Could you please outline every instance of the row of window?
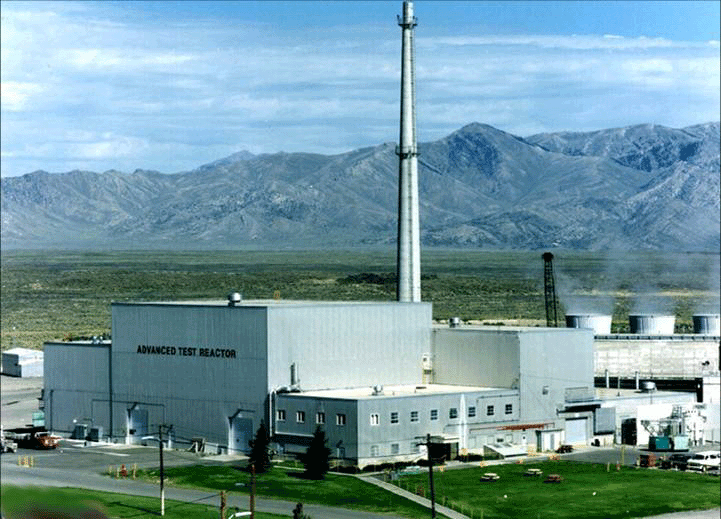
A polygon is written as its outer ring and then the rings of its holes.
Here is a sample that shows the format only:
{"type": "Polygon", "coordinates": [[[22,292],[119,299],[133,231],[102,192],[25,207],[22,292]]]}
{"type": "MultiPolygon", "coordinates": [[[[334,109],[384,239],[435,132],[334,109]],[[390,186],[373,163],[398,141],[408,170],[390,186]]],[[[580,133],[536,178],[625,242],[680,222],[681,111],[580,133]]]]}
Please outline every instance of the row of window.
{"type": "MultiPolygon", "coordinates": [[[[377,412],[370,415],[370,425],[375,426],[380,425],[380,416],[377,412]]],[[[399,424],[399,413],[395,411],[390,413],[390,424],[399,424]]],[[[470,418],[476,417],[477,413],[476,406],[469,406],[467,410],[467,416],[470,418]]],[[[410,411],[410,423],[419,422],[419,411],[410,411]]],[[[486,416],[494,416],[496,411],[494,405],[486,405],[486,416]]],[[[458,408],[449,408],[449,419],[458,419],[458,408]]],[[[438,420],[439,413],[437,409],[430,409],[430,420],[433,421],[438,420]]],[[[505,415],[509,415],[513,414],[513,404],[509,403],[505,405],[505,415]]]]}
{"type": "MultiPolygon", "coordinates": [[[[326,416],[324,412],[317,412],[315,416],[315,423],[323,426],[326,422],[326,416]]],[[[279,408],[276,412],[276,421],[283,422],[287,420],[286,410],[279,408]]],[[[380,416],[377,412],[370,414],[370,426],[376,426],[380,425],[380,416]]],[[[306,423],[306,411],[296,411],[296,423],[306,423]]],[[[336,425],[341,426],[346,425],[346,414],[337,413],[336,416],[336,425]]],[[[390,424],[398,424],[400,420],[398,411],[394,411],[390,413],[390,424]]],[[[419,422],[420,418],[419,411],[410,411],[410,422],[413,423],[419,422]]],[[[470,418],[476,417],[477,413],[476,405],[467,407],[467,416],[470,418]]],[[[429,415],[431,421],[438,421],[439,413],[438,409],[431,409],[429,415]]],[[[458,419],[458,408],[453,407],[449,409],[449,419],[458,419]]],[[[494,405],[486,405],[486,416],[494,416],[496,411],[494,405]]],[[[504,410],[506,416],[513,414],[513,404],[507,403],[504,410]]]]}
{"type": "MultiPolygon", "coordinates": [[[[315,416],[315,423],[319,425],[324,425],[326,422],[326,417],[325,412],[317,412],[315,416]]],[[[337,413],[336,416],[336,426],[346,426],[346,414],[337,413]]],[[[286,421],[287,417],[286,410],[282,409],[278,409],[276,412],[276,420],[280,422],[286,421]]],[[[305,411],[296,411],[296,423],[306,423],[306,415],[305,411]]]]}

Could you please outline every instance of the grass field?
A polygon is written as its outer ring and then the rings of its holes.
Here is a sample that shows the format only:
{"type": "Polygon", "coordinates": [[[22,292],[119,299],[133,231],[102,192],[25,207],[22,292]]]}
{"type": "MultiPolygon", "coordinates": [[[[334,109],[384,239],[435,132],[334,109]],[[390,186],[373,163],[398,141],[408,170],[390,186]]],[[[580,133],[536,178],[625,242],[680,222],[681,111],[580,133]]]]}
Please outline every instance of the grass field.
{"type": "MultiPolygon", "coordinates": [[[[177,300],[223,298],[231,291],[240,291],[246,299],[280,297],[284,299],[392,301],[395,297],[395,251],[385,250],[264,252],[258,251],[209,251],[180,252],[134,251],[85,252],[1,251],[0,336],[3,351],[16,346],[40,349],[45,341],[110,334],[110,302],[115,301],[177,300]],[[373,279],[354,278],[363,272],[378,275],[373,279]]],[[[576,306],[596,305],[601,311],[614,313],[614,331],[625,331],[629,311],[650,311],[639,306],[676,313],[679,331],[689,331],[693,312],[718,308],[718,254],[696,254],[639,252],[611,255],[587,252],[557,252],[554,265],[561,310],[582,310],[576,306]]],[[[423,251],[422,299],[433,303],[434,319],[441,320],[454,316],[467,320],[545,325],[542,252],[536,251],[427,250],[423,251]]]]}
{"type": "MultiPolygon", "coordinates": [[[[605,465],[557,461],[528,464],[513,464],[463,470],[449,470],[435,473],[434,483],[437,502],[445,504],[474,518],[495,519],[606,519],[649,516],[672,512],[718,507],[721,499],[718,478],[699,474],[623,467],[619,472],[612,465],[608,473],[605,465]],[[493,482],[480,482],[480,477],[487,472],[499,474],[500,480],[493,482]],[[547,474],[559,474],[564,480],[560,483],[543,483],[547,474]],[[527,468],[539,468],[544,474],[540,477],[524,477],[527,468]]],[[[424,473],[400,478],[398,485],[408,490],[428,493],[428,475],[424,473]]]]}
{"type": "MultiPolygon", "coordinates": [[[[82,517],[89,519],[100,516],[90,514],[99,512],[110,518],[153,519],[160,516],[160,502],[159,498],[138,497],[129,495],[68,488],[45,488],[19,487],[3,485],[1,493],[2,511],[3,517],[9,519],[27,519],[37,517],[60,519],[74,519],[82,517]]],[[[166,500],[164,517],[168,519],[217,519],[220,511],[215,506],[166,500]]],[[[255,513],[257,519],[279,519],[284,516],[262,513],[255,513]]],[[[291,509],[287,516],[291,515],[291,509]]]]}
{"type": "MultiPolygon", "coordinates": [[[[324,480],[309,480],[299,477],[302,472],[275,467],[270,471],[256,476],[256,493],[261,496],[305,503],[313,503],[373,512],[390,513],[411,518],[427,516],[427,509],[394,494],[381,490],[376,487],[351,476],[335,474],[327,474],[324,480]]],[[[166,481],[171,485],[206,489],[216,491],[224,490],[234,492],[249,493],[250,483],[250,475],[244,468],[227,465],[198,466],[166,468],[165,473],[166,481]]],[[[139,471],[139,477],[154,481],[158,481],[159,475],[157,470],[139,471]]]]}

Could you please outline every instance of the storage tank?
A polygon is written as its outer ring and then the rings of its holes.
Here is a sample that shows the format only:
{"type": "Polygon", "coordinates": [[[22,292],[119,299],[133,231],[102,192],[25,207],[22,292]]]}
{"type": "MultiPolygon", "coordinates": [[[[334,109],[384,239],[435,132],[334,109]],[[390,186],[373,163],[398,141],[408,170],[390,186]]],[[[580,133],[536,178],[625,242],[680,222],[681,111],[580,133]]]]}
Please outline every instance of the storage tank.
{"type": "Polygon", "coordinates": [[[720,331],[719,314],[696,314],[692,316],[694,333],[696,334],[711,335],[717,336],[720,335],[720,331]]]}
{"type": "Polygon", "coordinates": [[[674,333],[675,315],[649,314],[633,314],[629,316],[630,333],[634,334],[653,335],[671,335],[674,333]]]}
{"type": "Polygon", "coordinates": [[[607,335],[611,333],[611,327],[612,315],[595,314],[566,314],[566,326],[569,328],[575,328],[592,329],[595,335],[607,335]]]}

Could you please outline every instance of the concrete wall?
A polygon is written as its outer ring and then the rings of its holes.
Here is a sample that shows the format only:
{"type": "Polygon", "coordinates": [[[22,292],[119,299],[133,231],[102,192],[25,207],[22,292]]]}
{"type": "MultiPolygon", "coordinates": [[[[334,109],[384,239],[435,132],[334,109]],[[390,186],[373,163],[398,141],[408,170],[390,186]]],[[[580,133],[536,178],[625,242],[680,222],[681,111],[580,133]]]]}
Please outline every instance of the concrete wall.
{"type": "Polygon", "coordinates": [[[433,380],[437,383],[516,388],[520,389],[520,421],[537,422],[552,420],[556,417],[556,407],[565,402],[565,389],[584,387],[593,388],[593,334],[592,330],[555,328],[521,328],[486,327],[480,328],[437,328],[433,330],[433,380]]]}
{"type": "Polygon", "coordinates": [[[518,383],[518,374],[520,370],[519,338],[517,333],[496,328],[482,329],[481,328],[433,328],[432,360],[433,364],[433,382],[440,384],[475,385],[480,386],[509,388],[518,383]]]}
{"type": "Polygon", "coordinates": [[[719,340],[700,340],[697,336],[687,335],[679,335],[672,339],[629,339],[605,337],[595,339],[594,352],[595,376],[602,377],[607,369],[611,377],[633,378],[638,370],[640,378],[654,378],[673,377],[691,378],[719,375],[719,340]]]}
{"type": "Polygon", "coordinates": [[[542,421],[552,419],[556,416],[557,406],[565,402],[565,389],[576,388],[594,388],[593,369],[593,331],[583,329],[567,329],[543,328],[541,329],[524,329],[519,334],[521,363],[520,378],[521,412],[520,421],[542,421]]]}
{"type": "Polygon", "coordinates": [[[282,443],[284,452],[291,453],[304,453],[312,436],[319,425],[323,428],[328,439],[328,445],[331,449],[333,457],[343,457],[351,459],[358,459],[357,403],[355,400],[322,398],[305,396],[298,394],[277,394],[276,398],[275,413],[279,410],[285,411],[286,419],[282,421],[274,420],[275,431],[282,443]],[[318,412],[325,413],[325,424],[318,424],[316,418],[318,412]],[[296,414],[299,410],[305,412],[305,423],[299,423],[296,414]],[[337,424],[337,414],[344,414],[346,421],[344,425],[337,424]]]}
{"type": "MultiPolygon", "coordinates": [[[[195,436],[224,447],[230,443],[230,417],[250,421],[248,427],[254,432],[266,417],[267,384],[266,309],[261,307],[236,307],[201,305],[114,304],[112,308],[113,336],[113,434],[125,437],[130,408],[147,410],[149,431],[156,431],[159,424],[173,425],[176,442],[188,441],[195,436]]],[[[248,450],[246,438],[232,442],[242,449],[248,450]]]]}
{"type": "Polygon", "coordinates": [[[86,423],[93,426],[103,426],[106,432],[110,424],[109,376],[110,344],[95,345],[88,343],[44,343],[44,358],[46,366],[44,377],[45,424],[52,432],[71,433],[74,428],[74,420],[80,423],[86,423]]]}
{"type": "Polygon", "coordinates": [[[346,387],[371,386],[379,384],[414,384],[422,381],[421,356],[430,350],[431,305],[427,303],[368,303],[346,304],[319,303],[315,304],[281,304],[268,307],[268,375],[269,389],[290,384],[290,365],[296,364],[301,388],[307,390],[346,387]]]}

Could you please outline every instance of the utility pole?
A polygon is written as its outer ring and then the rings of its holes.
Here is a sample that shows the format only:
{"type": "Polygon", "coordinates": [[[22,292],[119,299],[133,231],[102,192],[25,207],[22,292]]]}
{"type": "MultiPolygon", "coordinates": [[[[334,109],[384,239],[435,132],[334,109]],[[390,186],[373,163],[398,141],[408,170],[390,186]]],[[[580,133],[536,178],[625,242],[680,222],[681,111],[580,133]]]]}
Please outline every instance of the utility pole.
{"type": "Polygon", "coordinates": [[[249,505],[250,511],[250,518],[253,519],[255,518],[255,484],[256,486],[255,477],[255,465],[251,463],[251,480],[250,501],[249,505]]]}
{"type": "Polygon", "coordinates": [[[164,426],[168,431],[173,427],[162,424],[158,426],[158,437],[156,438],[152,436],[145,436],[141,438],[144,440],[157,440],[159,443],[160,476],[160,489],[161,511],[160,515],[164,517],[165,507],[164,476],[163,441],[163,430],[164,426]]]}
{"type": "Polygon", "coordinates": [[[160,488],[161,510],[161,516],[164,516],[165,508],[164,478],[163,448],[163,444],[162,431],[163,425],[159,425],[159,432],[158,436],[159,440],[160,466],[160,488]]]}
{"type": "Polygon", "coordinates": [[[220,494],[220,519],[225,519],[226,513],[227,503],[227,499],[225,491],[221,491],[220,494]]]}
{"type": "Polygon", "coordinates": [[[419,442],[419,445],[426,445],[427,449],[428,456],[429,478],[429,487],[431,503],[431,518],[436,519],[435,502],[434,484],[433,477],[433,462],[431,450],[431,446],[434,444],[431,441],[431,435],[427,433],[425,442],[419,442]]]}

